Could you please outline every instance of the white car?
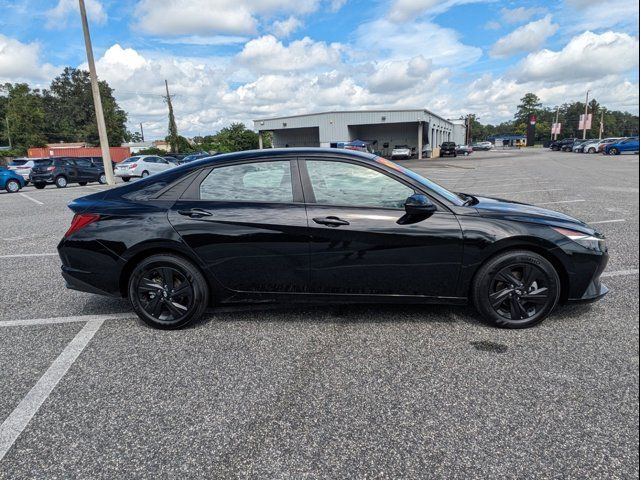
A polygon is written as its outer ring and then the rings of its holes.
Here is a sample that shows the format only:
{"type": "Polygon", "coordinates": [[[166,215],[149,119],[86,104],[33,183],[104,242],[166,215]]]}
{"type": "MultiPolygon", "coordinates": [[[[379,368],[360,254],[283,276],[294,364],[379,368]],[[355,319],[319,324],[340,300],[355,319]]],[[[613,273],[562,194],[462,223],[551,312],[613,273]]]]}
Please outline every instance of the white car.
{"type": "Polygon", "coordinates": [[[597,153],[598,150],[598,146],[601,141],[602,140],[595,140],[585,143],[582,147],[582,153],[597,153]]]}
{"type": "Polygon", "coordinates": [[[409,159],[412,157],[412,152],[411,148],[405,145],[399,145],[401,146],[396,145],[391,154],[391,158],[394,159],[398,158],[409,159]]]}
{"type": "Polygon", "coordinates": [[[164,171],[177,166],[176,164],[164,158],[153,155],[141,155],[131,157],[117,164],[114,170],[114,176],[122,178],[123,182],[127,182],[133,177],[145,178],[150,175],[164,171]]]}
{"type": "Polygon", "coordinates": [[[30,175],[32,168],[36,165],[41,162],[49,162],[51,159],[44,159],[38,158],[34,159],[24,158],[19,158],[14,160],[7,166],[9,170],[13,171],[17,174],[23,177],[28,184],[30,180],[29,174],[30,175]]]}

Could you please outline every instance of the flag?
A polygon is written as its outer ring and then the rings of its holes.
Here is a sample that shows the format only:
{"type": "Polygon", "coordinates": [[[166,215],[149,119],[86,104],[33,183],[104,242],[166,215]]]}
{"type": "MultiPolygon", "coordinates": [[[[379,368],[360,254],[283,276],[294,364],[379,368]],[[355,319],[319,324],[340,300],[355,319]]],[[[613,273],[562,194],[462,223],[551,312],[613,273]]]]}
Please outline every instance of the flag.
{"type": "Polygon", "coordinates": [[[586,114],[588,115],[581,114],[580,117],[578,129],[581,130],[590,130],[592,126],[592,114],[586,114]]]}
{"type": "Polygon", "coordinates": [[[557,134],[558,136],[561,132],[561,128],[562,124],[560,123],[553,123],[552,125],[552,129],[551,133],[555,135],[557,134]]]}

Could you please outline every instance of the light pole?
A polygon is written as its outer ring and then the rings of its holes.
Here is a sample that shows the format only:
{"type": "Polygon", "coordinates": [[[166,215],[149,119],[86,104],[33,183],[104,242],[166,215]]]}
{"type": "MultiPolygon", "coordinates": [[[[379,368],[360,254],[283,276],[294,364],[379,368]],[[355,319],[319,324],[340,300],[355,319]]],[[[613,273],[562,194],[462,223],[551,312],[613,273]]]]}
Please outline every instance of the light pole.
{"type": "Polygon", "coordinates": [[[97,77],[90,36],[84,0],[79,0],[79,4],[83,30],[91,83],[98,130],[103,161],[103,166],[107,183],[110,185],[115,185],[115,179],[113,173],[106,127],[97,77]]]}
{"type": "Polygon", "coordinates": [[[588,102],[590,90],[587,90],[586,95],[585,110],[583,126],[583,139],[586,139],[586,135],[587,127],[586,129],[587,124],[588,108],[588,102]]]}

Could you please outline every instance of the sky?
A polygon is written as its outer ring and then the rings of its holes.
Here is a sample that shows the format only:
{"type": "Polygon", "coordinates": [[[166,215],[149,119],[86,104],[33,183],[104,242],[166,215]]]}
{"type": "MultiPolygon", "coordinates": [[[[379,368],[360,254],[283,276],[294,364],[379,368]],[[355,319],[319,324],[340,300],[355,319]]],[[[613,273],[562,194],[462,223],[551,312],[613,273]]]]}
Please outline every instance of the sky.
{"type": "MultiPolygon", "coordinates": [[[[169,82],[180,135],[190,136],[211,134],[237,120],[252,128],[255,118],[337,110],[424,108],[450,119],[474,112],[482,123],[495,123],[512,119],[519,99],[527,92],[535,92],[548,107],[584,99],[587,89],[604,106],[637,114],[639,101],[638,0],[526,0],[520,1],[448,0],[86,0],[98,75],[114,88],[117,101],[129,114],[128,128],[134,132],[142,122],[146,139],[164,138],[167,130],[167,107],[163,99],[165,78],[169,82]]],[[[25,82],[44,89],[65,66],[87,67],[77,0],[0,0],[0,82],[25,82]]]]}

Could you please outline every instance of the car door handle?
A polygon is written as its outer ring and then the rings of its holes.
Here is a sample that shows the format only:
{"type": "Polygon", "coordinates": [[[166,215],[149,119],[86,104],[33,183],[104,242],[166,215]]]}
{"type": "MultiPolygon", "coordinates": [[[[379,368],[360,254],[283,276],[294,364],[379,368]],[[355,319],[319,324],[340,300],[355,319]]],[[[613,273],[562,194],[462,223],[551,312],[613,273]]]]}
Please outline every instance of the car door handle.
{"type": "Polygon", "coordinates": [[[350,223],[335,216],[330,216],[328,217],[319,217],[313,218],[313,221],[318,224],[327,225],[327,226],[336,227],[350,225],[350,223]]]}
{"type": "Polygon", "coordinates": [[[212,216],[212,214],[211,213],[207,211],[202,209],[194,208],[195,209],[182,210],[178,210],[179,215],[187,216],[193,218],[200,218],[208,216],[212,216]]]}

